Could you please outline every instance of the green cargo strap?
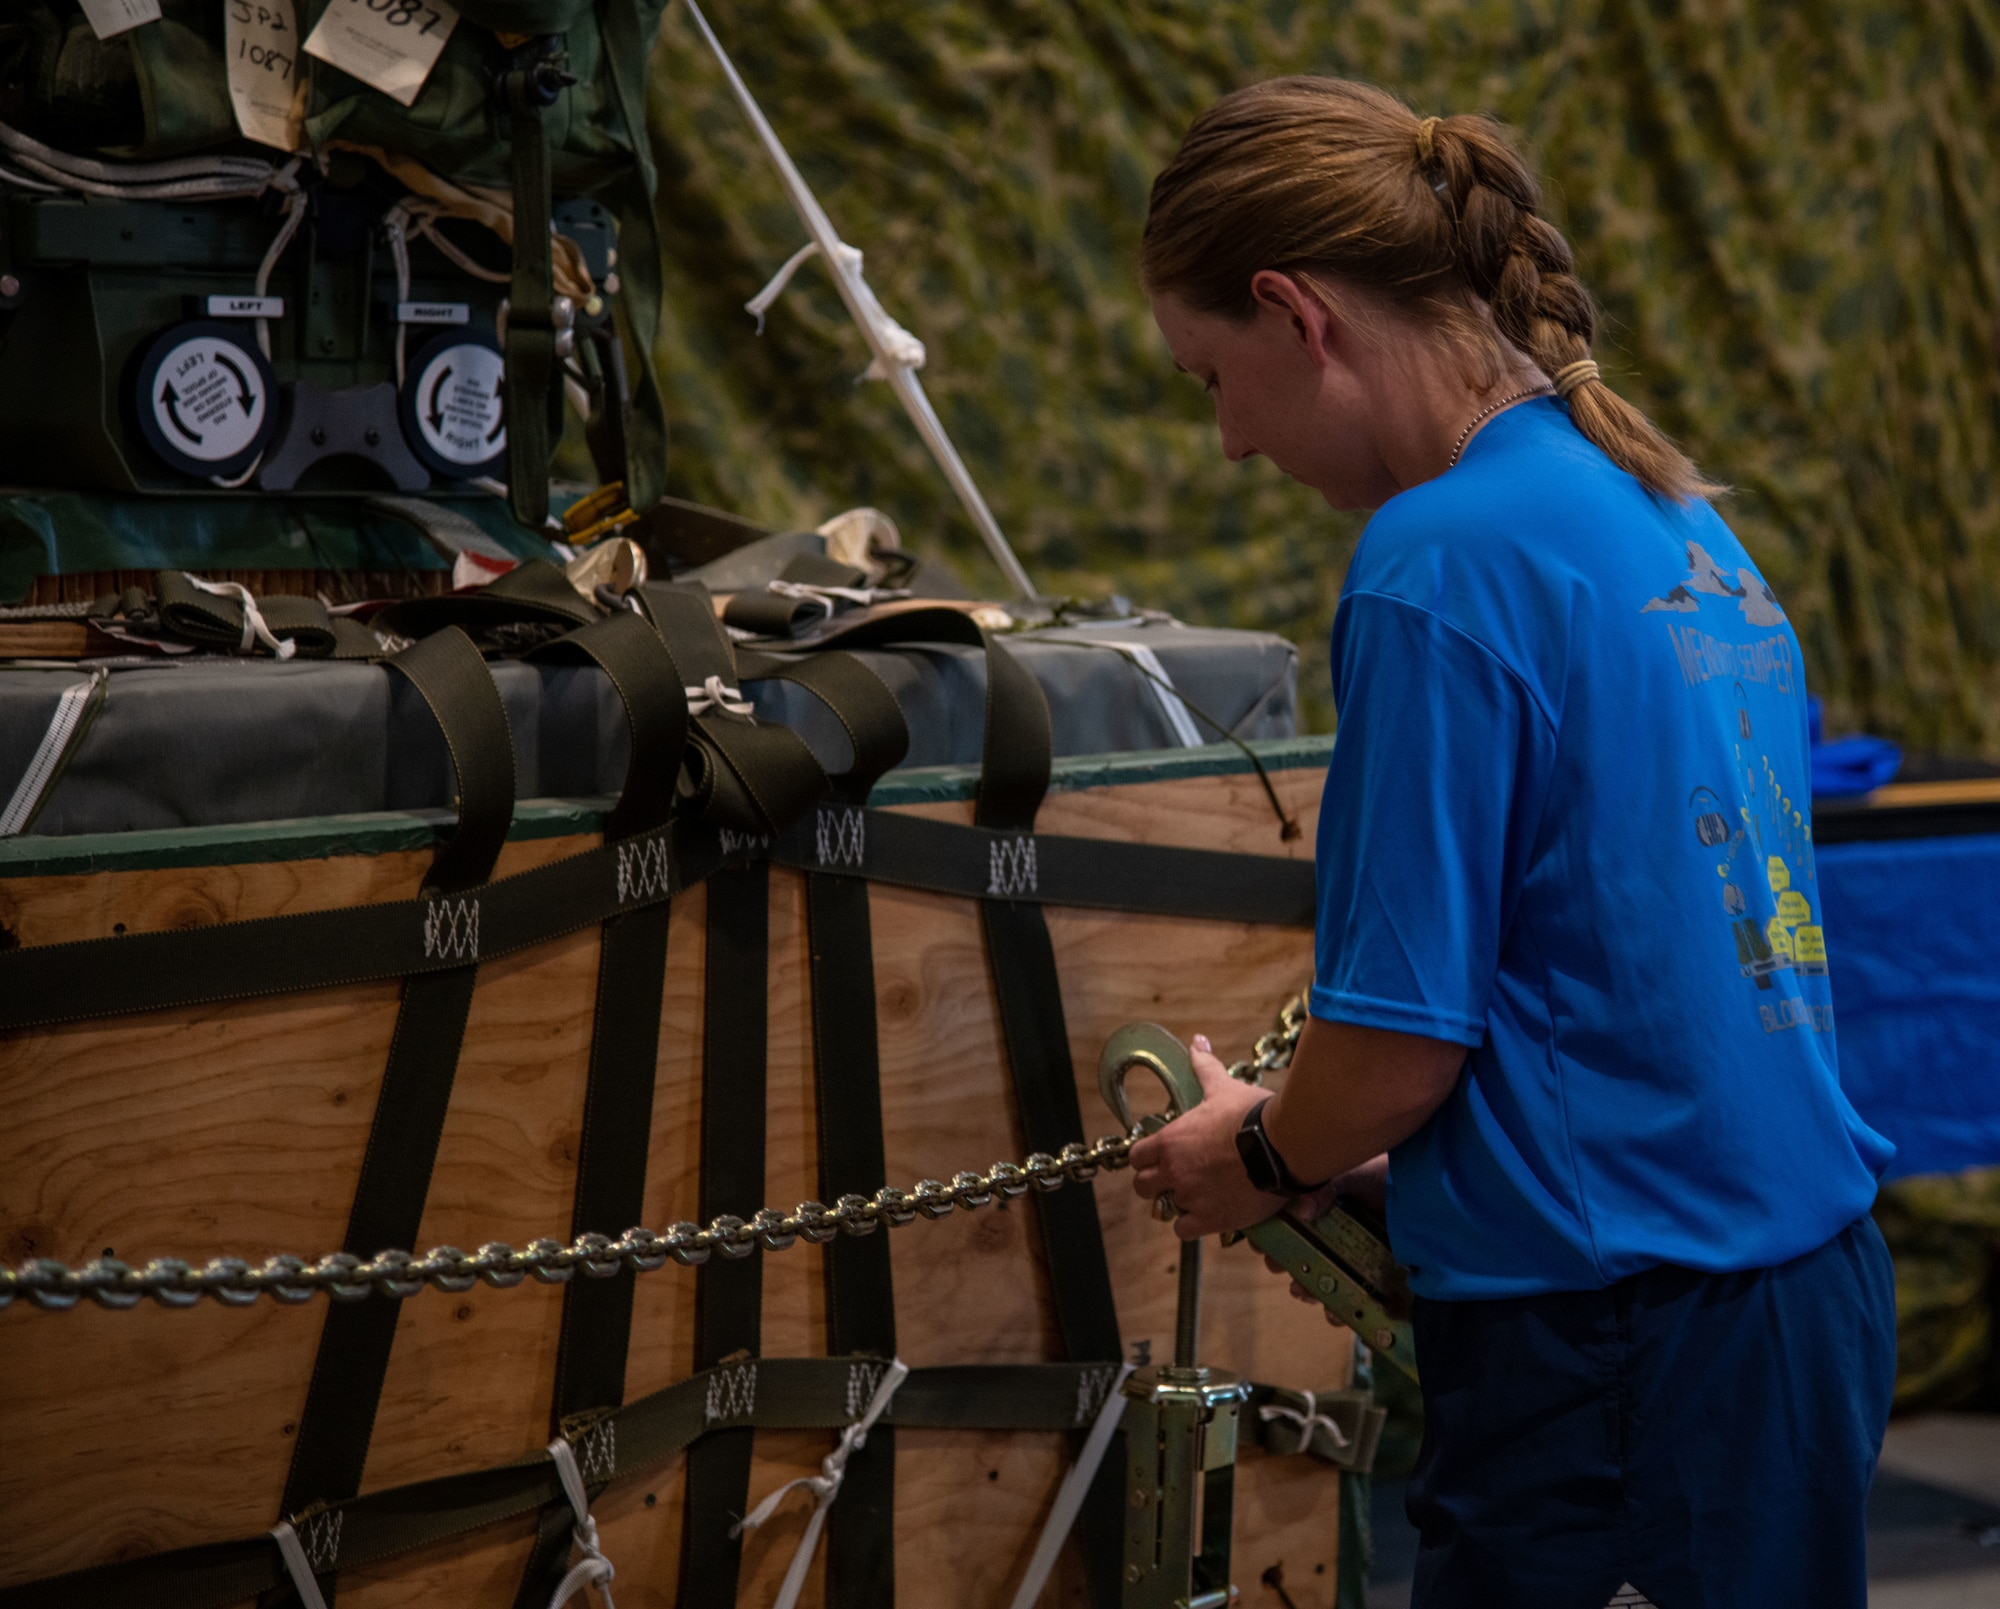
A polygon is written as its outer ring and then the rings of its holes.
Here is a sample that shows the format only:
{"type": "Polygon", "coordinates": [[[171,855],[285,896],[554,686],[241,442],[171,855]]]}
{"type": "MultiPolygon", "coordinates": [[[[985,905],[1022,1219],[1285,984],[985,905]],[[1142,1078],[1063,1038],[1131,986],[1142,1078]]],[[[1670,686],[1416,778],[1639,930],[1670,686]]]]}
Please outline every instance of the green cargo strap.
{"type": "MultiPolygon", "coordinates": [[[[1085,1140],[1053,949],[1041,906],[1009,896],[1040,880],[1031,828],[1048,783],[1051,754],[1049,713],[1040,685],[999,642],[987,638],[988,683],[982,777],[975,807],[975,824],[996,832],[1019,834],[1011,851],[994,842],[989,895],[979,908],[1025,1144],[1029,1150],[1058,1154],[1066,1144],[1085,1140]]],[[[1036,1203],[1060,1334],[1069,1360],[1117,1363],[1124,1351],[1094,1194],[1084,1189],[1039,1197],[1036,1203]]],[[[1091,1598],[1097,1609],[1112,1609],[1120,1600],[1124,1538],[1123,1447],[1114,1444],[1085,1497],[1077,1522],[1091,1598]]]]}
{"type": "Polygon", "coordinates": [[[718,693],[733,698],[740,689],[736,652],[714,613],[711,597],[704,586],[646,583],[632,595],[667,642],[686,678],[691,701],[699,692],[711,705],[697,714],[689,748],[685,788],[689,813],[712,825],[736,833],[766,838],[784,830],[827,791],[827,777],[805,743],[789,729],[719,708],[718,693]]]}
{"type": "MultiPolygon", "coordinates": [[[[448,952],[457,966],[407,979],[342,1249],[363,1258],[416,1242],[469,1011],[479,955],[477,901],[463,896],[489,878],[511,822],[515,763],[503,704],[481,657],[462,632],[442,632],[386,662],[416,686],[443,730],[456,774],[460,803],[459,828],[437,855],[424,884],[431,911],[426,943],[448,952]]],[[[373,1302],[332,1305],[328,1308],[280,1509],[281,1519],[354,1496],[359,1489],[400,1307],[373,1302]]]]}
{"type": "MultiPolygon", "coordinates": [[[[886,1182],[869,893],[864,881],[809,872],[806,878],[812,1028],[821,1198],[830,1204],[849,1194],[872,1197],[886,1182]]],[[[821,854],[836,857],[859,850],[865,826],[863,804],[877,779],[907,753],[907,728],[893,696],[875,674],[850,654],[832,653],[787,659],[742,653],[737,660],[744,680],[780,678],[806,688],[823,702],[850,738],[853,763],[833,781],[834,800],[819,807],[812,825],[821,854]]],[[[882,1423],[848,1459],[840,1500],[828,1516],[828,1609],[894,1609],[895,1431],[882,1423]]],[[[831,1241],[824,1253],[828,1352],[897,1355],[895,1312],[888,1238],[881,1234],[831,1241]]]]}
{"type": "Polygon", "coordinates": [[[551,452],[549,402],[557,366],[555,304],[551,231],[552,199],[548,142],[543,113],[565,85],[546,61],[522,64],[502,79],[512,153],[513,265],[505,345],[504,412],[507,435],[509,501],[517,521],[538,532],[548,517],[548,477],[551,452]]]}
{"type": "MultiPolygon", "coordinates": [[[[266,654],[274,651],[246,628],[246,612],[239,598],[204,591],[184,570],[162,570],[155,581],[162,626],[178,639],[209,648],[235,652],[266,654]]],[[[281,642],[290,640],[298,657],[312,659],[331,657],[337,647],[334,627],[324,603],[301,596],[274,595],[255,600],[255,606],[268,632],[281,642]]]]}
{"type": "MultiPolygon", "coordinates": [[[[769,869],[762,860],[725,867],[708,878],[700,1147],[699,1216],[704,1223],[723,1213],[748,1219],[762,1207],[765,1191],[766,1080],[769,869]]],[[[711,1435],[688,1453],[678,1596],[679,1609],[734,1609],[743,1544],[734,1524],[747,1512],[754,1432],[744,1427],[711,1435]]],[[[730,1358],[755,1355],[761,1343],[761,1258],[752,1253],[737,1259],[711,1258],[697,1273],[695,1359],[698,1368],[715,1368],[730,1358]]]]}
{"type": "MultiPolygon", "coordinates": [[[[880,1358],[753,1359],[709,1368],[607,1415],[585,1418],[565,1430],[589,1486],[654,1467],[717,1436],[759,1428],[838,1431],[851,1422],[857,1392],[864,1400],[885,1365],[880,1358]]],[[[298,1517],[295,1528],[316,1568],[353,1570],[564,1501],[554,1465],[539,1454],[500,1466],[379,1490],[298,1517]]],[[[127,1559],[0,1589],[0,1609],[217,1609],[290,1584],[272,1537],[261,1535],[127,1559]]],[[[883,1422],[925,1428],[1026,1432],[1071,1429],[1090,1423],[1111,1385],[1116,1371],[1056,1363],[923,1368],[911,1372],[883,1422]]],[[[376,1303],[394,1313],[400,1303],[376,1303]]]]}
{"type": "Polygon", "coordinates": [[[453,624],[475,634],[495,627],[525,623],[572,627],[599,619],[604,612],[577,592],[560,567],[544,559],[530,559],[477,591],[402,600],[381,611],[371,623],[381,630],[419,639],[453,624]]]}
{"type": "MultiPolygon", "coordinates": [[[[663,901],[612,916],[604,923],[570,1238],[593,1232],[613,1237],[642,1222],[671,906],[663,901]]],[[[625,788],[606,825],[607,842],[622,842],[665,825],[672,807],[688,727],[682,674],[654,628],[635,613],[619,611],[535,652],[535,659],[592,660],[603,669],[624,704],[631,742],[625,788]]],[[[636,1271],[626,1266],[608,1279],[575,1279],[565,1288],[551,1425],[622,1404],[636,1271]]],[[[539,1609],[552,1600],[567,1566],[574,1516],[565,1502],[546,1510],[516,1597],[521,1609],[539,1609]]],[[[657,840],[655,857],[633,873],[666,882],[665,843],[657,840]]]]}
{"type": "MultiPolygon", "coordinates": [[[[775,864],[965,897],[1309,928],[1314,917],[1311,861],[1090,839],[1001,832],[870,809],[832,806],[793,826],[770,847],[775,864]]],[[[0,950],[0,1031],[449,970],[456,960],[430,942],[434,901],[418,898],[179,929],[0,950]]],[[[578,854],[492,882],[480,891],[479,953],[488,960],[532,947],[696,885],[728,859],[720,830],[679,818],[669,830],[578,854]],[[641,873],[645,857],[664,854],[667,885],[641,873]]]]}

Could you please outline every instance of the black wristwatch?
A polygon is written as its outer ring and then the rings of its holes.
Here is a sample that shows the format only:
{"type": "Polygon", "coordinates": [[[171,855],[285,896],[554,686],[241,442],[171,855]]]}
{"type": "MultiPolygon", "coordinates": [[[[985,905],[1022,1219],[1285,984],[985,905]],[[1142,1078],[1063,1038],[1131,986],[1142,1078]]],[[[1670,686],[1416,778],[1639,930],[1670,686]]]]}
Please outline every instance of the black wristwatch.
{"type": "Polygon", "coordinates": [[[1235,1136],[1236,1147],[1250,1181],[1256,1189],[1266,1194],[1292,1196],[1309,1194],[1323,1186],[1326,1181],[1315,1183],[1298,1179],[1291,1171],[1265,1132],[1263,1117],[1272,1097],[1267,1097],[1247,1112],[1235,1136]]]}

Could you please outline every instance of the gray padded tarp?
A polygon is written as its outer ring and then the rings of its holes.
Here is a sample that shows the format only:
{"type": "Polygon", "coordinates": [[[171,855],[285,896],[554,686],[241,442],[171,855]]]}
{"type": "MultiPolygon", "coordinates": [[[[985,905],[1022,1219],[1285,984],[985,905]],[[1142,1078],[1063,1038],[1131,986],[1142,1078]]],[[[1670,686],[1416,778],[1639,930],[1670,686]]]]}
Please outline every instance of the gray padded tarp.
{"type": "MultiPolygon", "coordinates": [[[[421,699],[404,679],[378,666],[330,662],[296,663],[202,658],[112,669],[102,708],[31,826],[35,835],[65,835],[273,820],[448,805],[454,792],[444,744],[421,699]]],[[[1296,730],[1296,651],[1281,638],[1263,634],[1151,623],[1056,629],[1008,639],[1048,694],[1056,755],[1176,747],[1190,735],[1184,718],[1178,731],[1156,689],[1126,655],[1087,642],[1127,641],[1147,647],[1186,700],[1246,739],[1291,736],[1296,730]]],[[[605,796],[622,786],[628,747],[622,708],[596,667],[545,666],[509,661],[492,665],[509,714],[520,798],[605,796]]],[[[908,765],[977,764],[986,684],[984,655],[970,648],[938,645],[859,653],[896,694],[911,731],[908,765]]],[[[63,690],[85,679],[81,669],[0,669],[0,806],[35,756],[63,690]]],[[[813,696],[785,682],[763,682],[749,690],[759,715],[797,730],[830,771],[849,764],[847,737],[813,696]]],[[[1220,736],[1197,719],[1192,723],[1204,743],[1220,736]]]]}

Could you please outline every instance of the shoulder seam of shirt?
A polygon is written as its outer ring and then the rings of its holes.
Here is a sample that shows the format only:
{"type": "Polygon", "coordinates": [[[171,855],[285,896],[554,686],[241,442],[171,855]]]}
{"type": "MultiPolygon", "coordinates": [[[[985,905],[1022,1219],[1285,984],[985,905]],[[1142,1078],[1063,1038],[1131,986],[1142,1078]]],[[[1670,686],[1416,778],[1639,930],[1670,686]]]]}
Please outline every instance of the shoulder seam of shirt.
{"type": "Polygon", "coordinates": [[[1560,726],[1519,673],[1492,647],[1431,608],[1390,593],[1364,588],[1350,592],[1343,601],[1365,598],[1374,599],[1427,616],[1445,630],[1469,644],[1494,663],[1520,691],[1528,705],[1540,716],[1552,737],[1560,737],[1560,726]]]}

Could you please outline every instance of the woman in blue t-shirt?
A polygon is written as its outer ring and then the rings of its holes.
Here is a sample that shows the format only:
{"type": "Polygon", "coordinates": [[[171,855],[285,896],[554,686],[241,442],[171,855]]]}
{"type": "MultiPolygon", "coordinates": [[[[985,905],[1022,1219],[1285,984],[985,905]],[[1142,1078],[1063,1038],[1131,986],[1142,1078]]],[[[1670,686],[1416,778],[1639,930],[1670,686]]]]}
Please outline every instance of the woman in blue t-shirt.
{"type": "Polygon", "coordinates": [[[1317,951],[1310,1020],[1279,1096],[1235,1083],[1197,1038],[1207,1102],[1132,1152],[1140,1194],[1173,1196],[1183,1238],[1249,1225],[1315,1189],[1385,1190],[1391,1240],[1411,1276],[1427,1431],[1407,1506],[1422,1535],[1415,1603],[1552,1608],[1864,1605],[1863,1506],[1888,1409],[1894,1363],[1892,1271],[1868,1210],[1890,1149],[1841,1094],[1812,842],[1802,655],[1781,606],[1709,500],[1718,489],[1604,381],[1590,355],[1595,313],[1521,160],[1489,119],[1423,117],[1364,84],[1294,77],[1228,95],[1199,118],[1153,189],[1143,260],[1155,317],[1177,361],[1213,394],[1225,454],[1266,457],[1338,508],[1375,509],[1349,568],[1332,635],[1339,728],[1319,825],[1317,951]]]}

